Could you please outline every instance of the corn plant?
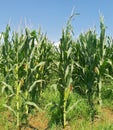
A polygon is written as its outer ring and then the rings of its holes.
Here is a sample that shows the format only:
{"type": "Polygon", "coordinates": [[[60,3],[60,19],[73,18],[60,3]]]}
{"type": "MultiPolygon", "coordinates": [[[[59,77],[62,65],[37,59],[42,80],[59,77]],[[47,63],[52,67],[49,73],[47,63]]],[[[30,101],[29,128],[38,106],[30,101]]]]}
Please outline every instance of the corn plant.
{"type": "Polygon", "coordinates": [[[6,96],[6,103],[3,105],[13,112],[16,118],[16,125],[18,129],[21,129],[22,123],[22,119],[27,120],[27,117],[30,111],[29,106],[32,106],[40,110],[40,109],[32,99],[31,96],[33,92],[33,88],[38,88],[37,84],[44,81],[45,80],[43,80],[39,78],[37,80],[36,76],[38,73],[36,69],[39,68],[40,68],[46,63],[41,61],[39,62],[41,63],[36,64],[36,60],[34,56],[36,55],[34,55],[36,51],[35,40],[37,40],[37,35],[35,31],[30,32],[27,28],[26,31],[24,35],[22,34],[21,33],[20,37],[18,33],[13,33],[12,36],[11,41],[9,41],[9,33],[10,29],[8,25],[4,34],[3,32],[4,38],[4,42],[2,46],[2,56],[1,54],[2,59],[1,66],[2,67],[1,69],[4,75],[4,81],[2,81],[2,86],[3,84],[2,90],[3,94],[4,92],[6,96]]]}
{"type": "Polygon", "coordinates": [[[60,119],[63,125],[63,127],[65,127],[67,123],[67,119],[66,115],[67,117],[68,105],[69,105],[68,102],[70,94],[72,91],[72,85],[73,83],[72,78],[73,66],[73,62],[71,58],[72,44],[71,30],[72,28],[70,24],[70,20],[69,19],[66,30],[64,31],[63,29],[62,34],[62,39],[61,37],[58,53],[59,53],[57,61],[54,61],[54,71],[57,72],[58,78],[57,83],[57,87],[60,94],[59,113],[58,111],[59,116],[60,114],[60,119]]]}
{"type": "MultiPolygon", "coordinates": [[[[10,68],[10,67],[12,63],[12,61],[10,57],[11,51],[11,42],[9,40],[9,34],[10,28],[7,24],[6,31],[7,32],[2,33],[3,37],[4,43],[2,46],[1,52],[2,50],[1,59],[1,67],[3,74],[5,78],[6,79],[4,79],[6,83],[9,83],[9,79],[10,71],[9,72],[10,68]]],[[[6,93],[8,93],[8,89],[6,87],[6,93]]]]}
{"type": "Polygon", "coordinates": [[[102,87],[102,83],[108,68],[107,67],[109,63],[110,65],[110,60],[108,56],[107,58],[107,49],[108,47],[106,38],[105,33],[105,28],[102,17],[101,16],[100,23],[100,27],[101,31],[100,33],[100,37],[98,38],[96,33],[94,29],[94,31],[90,30],[89,31],[85,33],[80,35],[75,46],[74,47],[74,56],[75,54],[74,61],[75,59],[74,75],[76,75],[77,73],[78,86],[80,86],[80,90],[81,90],[87,94],[88,100],[89,106],[90,104],[91,115],[92,121],[94,118],[94,117],[96,110],[96,105],[98,109],[102,104],[101,91],[102,87]]]}
{"type": "Polygon", "coordinates": [[[32,97],[35,102],[37,102],[36,99],[37,101],[37,96],[39,97],[43,92],[46,87],[50,81],[51,79],[51,64],[53,56],[53,52],[52,49],[53,51],[52,47],[53,48],[51,43],[50,42],[47,38],[47,37],[42,35],[40,38],[40,41],[39,42],[37,41],[38,44],[36,46],[35,57],[36,65],[39,65],[37,64],[42,63],[42,65],[41,66],[36,68],[36,73],[35,71],[36,79],[43,79],[43,81],[39,83],[38,82],[38,86],[36,89],[34,86],[33,90],[32,97]]]}
{"type": "Polygon", "coordinates": [[[79,92],[83,97],[87,98],[90,110],[91,118],[92,122],[96,113],[96,107],[101,109],[102,103],[101,92],[102,88],[102,84],[107,77],[113,79],[113,40],[108,37],[106,37],[105,32],[106,27],[105,27],[102,16],[100,19],[100,37],[98,37],[95,30],[90,30],[87,32],[80,34],[78,39],[74,42],[72,34],[73,32],[71,23],[72,16],[69,20],[66,27],[62,32],[62,36],[60,40],[60,44],[58,48],[55,48],[47,38],[46,35],[41,34],[40,29],[37,34],[36,30],[30,31],[27,27],[24,32],[20,34],[16,32],[11,33],[8,25],[5,30],[0,37],[0,73],[3,77],[0,82],[2,92],[5,97],[4,107],[12,112],[16,119],[16,125],[17,129],[21,129],[24,122],[27,125],[27,120],[30,112],[36,108],[37,111],[43,110],[39,107],[40,103],[40,99],[46,87],[55,82],[60,96],[59,104],[55,104],[58,108],[58,115],[64,128],[67,123],[67,114],[76,107],[76,105],[79,101],[70,107],[71,96],[70,95],[73,91],[74,88],[74,92],[79,92]]]}
{"type": "Polygon", "coordinates": [[[96,62],[95,70],[96,76],[95,75],[96,79],[96,82],[95,80],[97,87],[96,95],[98,111],[101,111],[98,109],[101,109],[102,103],[101,93],[103,84],[105,77],[105,76],[108,72],[107,69],[108,71],[108,66],[111,66],[111,63],[110,58],[107,53],[108,53],[107,51],[109,47],[107,38],[105,34],[105,30],[106,28],[104,24],[103,18],[101,15],[100,20],[100,35],[99,39],[97,38],[98,39],[97,46],[96,55],[96,59],[95,63],[96,62]]]}
{"type": "Polygon", "coordinates": [[[80,35],[79,38],[78,42],[79,46],[78,45],[79,49],[79,53],[78,51],[79,56],[79,60],[77,65],[75,64],[77,67],[75,68],[78,68],[78,78],[81,83],[80,85],[86,86],[86,88],[85,93],[87,94],[88,102],[88,103],[90,107],[91,117],[93,121],[93,116],[95,112],[94,103],[94,99],[96,90],[95,85],[95,75],[96,75],[94,70],[96,65],[96,56],[97,42],[96,35],[95,31],[93,31],[89,30],[87,33],[83,34],[80,35]]]}

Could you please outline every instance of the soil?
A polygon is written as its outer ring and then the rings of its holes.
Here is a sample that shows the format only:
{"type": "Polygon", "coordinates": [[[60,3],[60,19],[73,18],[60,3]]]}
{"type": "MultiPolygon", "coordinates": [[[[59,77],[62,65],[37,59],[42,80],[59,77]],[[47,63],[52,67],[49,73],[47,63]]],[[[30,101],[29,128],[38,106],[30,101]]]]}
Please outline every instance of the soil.
{"type": "MultiPolygon", "coordinates": [[[[21,130],[49,130],[48,126],[49,122],[49,118],[48,120],[47,116],[45,112],[38,112],[37,114],[33,116],[33,115],[29,117],[28,121],[29,120],[28,124],[30,125],[27,127],[22,127],[21,130]]],[[[113,110],[112,110],[108,108],[102,108],[100,115],[95,117],[95,119],[93,125],[94,127],[98,127],[99,125],[104,123],[109,124],[113,124],[113,110]]],[[[1,112],[0,114],[4,115],[5,113],[5,117],[7,114],[7,119],[11,121],[13,120],[13,119],[9,113],[10,112],[1,112]]],[[[71,127],[72,126],[67,125],[65,129],[63,130],[72,130],[71,127]]],[[[0,122],[0,130],[4,129],[4,124],[3,126],[0,122]]],[[[91,123],[90,124],[91,126],[91,123]]]]}
{"type": "Polygon", "coordinates": [[[99,124],[104,122],[109,124],[113,124],[113,110],[112,110],[109,108],[104,107],[104,108],[101,109],[101,111],[100,115],[96,117],[94,121],[94,125],[97,126],[99,124]]]}
{"type": "Polygon", "coordinates": [[[32,115],[29,119],[29,125],[33,128],[37,129],[38,130],[46,130],[48,126],[49,121],[48,120],[46,116],[46,113],[44,112],[39,112],[34,116],[32,118],[32,115]]]}

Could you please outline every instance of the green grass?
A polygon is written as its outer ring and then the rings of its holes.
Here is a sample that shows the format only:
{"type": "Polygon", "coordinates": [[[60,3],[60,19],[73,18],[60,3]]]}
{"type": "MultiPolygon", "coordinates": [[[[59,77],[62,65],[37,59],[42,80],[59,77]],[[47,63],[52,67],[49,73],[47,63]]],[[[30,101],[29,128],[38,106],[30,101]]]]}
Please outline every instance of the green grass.
{"type": "MultiPolygon", "coordinates": [[[[112,130],[113,126],[112,126],[113,124],[106,119],[103,114],[102,117],[101,115],[102,119],[98,119],[94,122],[93,126],[90,120],[90,117],[88,112],[88,108],[87,101],[82,98],[81,96],[76,93],[73,93],[70,98],[71,98],[70,107],[76,100],[77,102],[77,99],[81,100],[72,111],[71,110],[69,114],[67,114],[67,117],[68,125],[67,129],[73,130],[77,129],[75,130],[112,130]]],[[[46,109],[44,110],[46,113],[46,117],[49,123],[48,125],[48,129],[51,130],[61,130],[63,129],[61,123],[57,124],[56,119],[57,117],[58,119],[57,110],[57,105],[59,101],[59,94],[58,90],[54,87],[53,86],[51,87],[47,87],[44,92],[44,94],[43,92],[39,101],[39,104],[41,108],[46,109]],[[55,106],[56,104],[56,108],[55,106]],[[51,104],[52,103],[54,104],[51,104]]],[[[15,124],[7,120],[7,117],[9,113],[11,114],[9,110],[7,114],[7,110],[1,105],[4,103],[4,99],[2,96],[0,99],[0,112],[3,114],[0,114],[0,129],[9,130],[14,130],[15,128],[15,124]]],[[[104,99],[103,102],[104,109],[105,107],[108,109],[112,109],[112,105],[110,102],[112,101],[110,98],[108,103],[107,101],[109,100],[104,99]]],[[[36,112],[37,111],[34,111],[34,115],[36,112]]],[[[41,116],[40,118],[42,118],[41,116]]]]}

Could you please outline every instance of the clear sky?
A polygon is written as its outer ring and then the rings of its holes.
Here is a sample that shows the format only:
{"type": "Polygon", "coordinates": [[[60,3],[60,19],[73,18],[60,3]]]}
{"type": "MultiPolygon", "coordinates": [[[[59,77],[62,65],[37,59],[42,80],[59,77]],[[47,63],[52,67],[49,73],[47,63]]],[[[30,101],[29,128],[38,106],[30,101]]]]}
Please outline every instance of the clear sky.
{"type": "Polygon", "coordinates": [[[19,25],[22,29],[27,22],[27,25],[31,27],[30,28],[38,30],[39,26],[40,28],[41,26],[42,32],[47,33],[48,38],[53,41],[58,41],[61,36],[62,28],[65,27],[67,21],[73,9],[76,11],[74,12],[80,13],[80,15],[75,17],[72,23],[72,24],[74,28],[75,36],[76,36],[81,32],[87,31],[89,27],[90,28],[96,26],[98,32],[99,28],[99,12],[101,12],[104,16],[105,24],[107,27],[107,34],[109,35],[113,35],[113,12],[112,14],[113,8],[113,0],[0,0],[0,32],[4,31],[7,24],[10,23],[12,29],[18,29],[19,25]]]}

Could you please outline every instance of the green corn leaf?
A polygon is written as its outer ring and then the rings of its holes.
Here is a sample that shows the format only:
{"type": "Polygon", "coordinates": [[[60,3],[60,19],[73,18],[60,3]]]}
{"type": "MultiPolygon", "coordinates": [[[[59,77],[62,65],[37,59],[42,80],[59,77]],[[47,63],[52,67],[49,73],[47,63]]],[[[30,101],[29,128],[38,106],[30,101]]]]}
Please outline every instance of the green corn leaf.
{"type": "Polygon", "coordinates": [[[65,87],[65,91],[64,94],[65,92],[64,96],[64,100],[67,101],[68,98],[70,93],[70,88],[68,86],[66,89],[65,87]]]}
{"type": "Polygon", "coordinates": [[[31,92],[37,83],[44,82],[44,80],[36,80],[30,87],[28,91],[31,92]]]}
{"type": "MultiPolygon", "coordinates": [[[[55,103],[57,102],[53,102],[47,105],[53,105],[52,106],[50,110],[51,111],[53,111],[57,108],[59,108],[59,104],[55,103]]],[[[48,106],[45,107],[47,108],[48,106]]]]}
{"type": "Polygon", "coordinates": [[[72,62],[71,67],[71,75],[73,73],[74,65],[72,62]]]}
{"type": "Polygon", "coordinates": [[[113,67],[113,64],[111,59],[107,59],[106,62],[113,67]]]}
{"type": "Polygon", "coordinates": [[[45,64],[45,62],[43,61],[39,63],[38,63],[37,67],[42,66],[46,65],[45,64]]]}
{"type": "Polygon", "coordinates": [[[59,61],[53,61],[53,64],[57,67],[59,67],[60,63],[59,61]]]}
{"type": "Polygon", "coordinates": [[[83,69],[83,68],[79,63],[75,62],[74,64],[79,68],[83,69]]]}
{"type": "Polygon", "coordinates": [[[18,51],[18,53],[21,54],[22,52],[23,50],[24,52],[25,42],[21,42],[23,43],[19,46],[18,51]]]}
{"type": "Polygon", "coordinates": [[[44,109],[46,110],[48,107],[53,105],[53,103],[51,102],[47,104],[44,109]]]}
{"type": "Polygon", "coordinates": [[[16,95],[15,94],[15,93],[12,94],[7,96],[7,99],[11,98],[16,95]]]}
{"type": "Polygon", "coordinates": [[[31,60],[34,56],[36,46],[34,46],[30,55],[30,62],[31,60]]]}
{"type": "Polygon", "coordinates": [[[2,81],[2,83],[4,86],[2,88],[2,93],[4,93],[5,89],[8,88],[13,94],[14,92],[13,91],[13,87],[2,81]]]}
{"type": "Polygon", "coordinates": [[[113,80],[113,76],[112,76],[108,74],[103,74],[107,77],[105,78],[109,78],[113,80]]]}
{"type": "Polygon", "coordinates": [[[69,106],[68,110],[65,112],[68,113],[75,108],[78,104],[78,103],[82,101],[84,99],[81,99],[76,102],[70,107],[69,106]]]}
{"type": "Polygon", "coordinates": [[[6,104],[3,104],[4,107],[7,108],[14,113],[15,117],[16,115],[16,114],[15,110],[11,108],[11,107],[6,104]]]}
{"type": "Polygon", "coordinates": [[[11,65],[8,71],[11,72],[8,74],[12,75],[11,70],[12,72],[15,68],[17,64],[13,64],[15,65],[11,65]]]}
{"type": "Polygon", "coordinates": [[[36,37],[36,31],[34,30],[30,33],[32,37],[36,37]]]}
{"type": "Polygon", "coordinates": [[[38,63],[35,67],[31,69],[31,71],[29,75],[29,78],[31,76],[33,72],[35,72],[38,67],[46,65],[45,64],[45,62],[41,61],[43,62],[38,63]]]}
{"type": "Polygon", "coordinates": [[[72,84],[73,80],[71,76],[67,79],[66,87],[67,85],[67,88],[72,84]]]}
{"type": "Polygon", "coordinates": [[[46,65],[45,64],[45,62],[43,61],[39,63],[32,69],[31,68],[31,73],[35,71],[38,67],[46,65]]]}
{"type": "Polygon", "coordinates": [[[23,60],[19,63],[19,67],[17,68],[19,68],[24,64],[25,60],[25,58],[23,58],[23,60]]]}
{"type": "Polygon", "coordinates": [[[38,111],[42,111],[43,110],[39,107],[38,106],[38,105],[33,102],[27,101],[29,102],[26,102],[24,103],[30,106],[34,106],[38,111]]]}
{"type": "Polygon", "coordinates": [[[69,70],[70,69],[69,66],[69,64],[66,69],[64,78],[66,79],[69,73],[70,73],[69,70]]]}
{"type": "Polygon", "coordinates": [[[70,47],[67,52],[67,59],[68,59],[71,53],[72,49],[71,47],[70,47]]]}

